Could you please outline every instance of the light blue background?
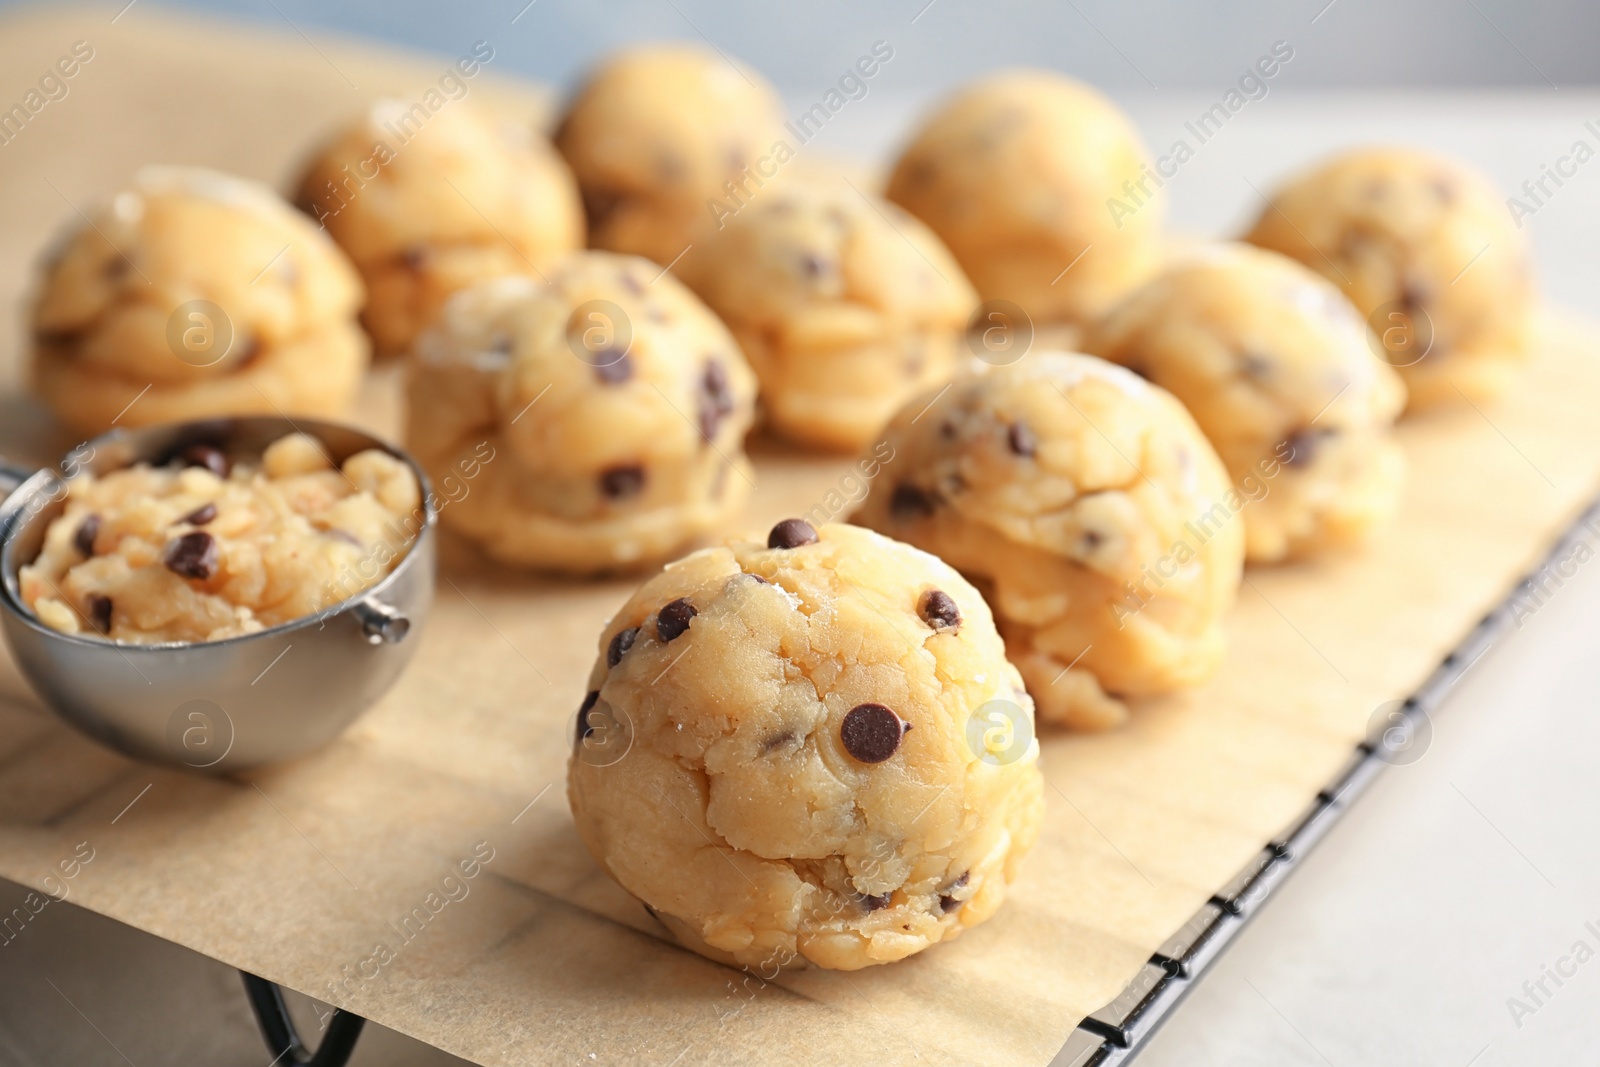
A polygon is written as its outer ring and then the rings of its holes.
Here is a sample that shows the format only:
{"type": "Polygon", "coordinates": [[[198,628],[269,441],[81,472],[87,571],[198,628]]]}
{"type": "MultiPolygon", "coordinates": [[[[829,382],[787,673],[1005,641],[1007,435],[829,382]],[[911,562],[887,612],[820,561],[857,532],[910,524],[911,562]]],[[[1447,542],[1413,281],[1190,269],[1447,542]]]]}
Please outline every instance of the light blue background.
{"type": "Polygon", "coordinates": [[[790,97],[818,93],[877,38],[896,47],[896,91],[927,92],[1001,66],[1028,64],[1057,68],[1117,93],[1151,89],[1214,89],[1224,87],[1279,38],[1296,47],[1296,87],[1493,86],[1563,86],[1600,81],[1600,4],[1592,0],[1333,0],[1203,0],[933,0],[760,0],[537,0],[523,12],[527,0],[402,0],[337,3],[324,0],[192,0],[191,6],[277,26],[335,30],[436,52],[458,53],[480,37],[496,45],[498,68],[564,84],[607,49],[632,40],[706,36],[720,48],[761,68],[790,97]]]}

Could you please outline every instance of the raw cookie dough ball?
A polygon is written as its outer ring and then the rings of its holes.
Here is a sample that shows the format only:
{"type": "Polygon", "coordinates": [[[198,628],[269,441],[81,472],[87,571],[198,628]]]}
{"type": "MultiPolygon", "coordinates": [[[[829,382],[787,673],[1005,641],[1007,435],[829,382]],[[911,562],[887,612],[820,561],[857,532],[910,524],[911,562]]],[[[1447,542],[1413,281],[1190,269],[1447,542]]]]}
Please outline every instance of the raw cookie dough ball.
{"type": "Polygon", "coordinates": [[[399,100],[383,100],[321,152],[300,181],[297,202],[317,218],[355,263],[367,284],[368,298],[362,318],[380,356],[405,352],[453,293],[484,279],[545,270],[558,257],[583,246],[583,220],[575,182],[563,159],[537,134],[486,115],[462,101],[428,117],[424,126],[399,100]]]}
{"type": "Polygon", "coordinates": [[[1529,248],[1490,181],[1458,162],[1411,149],[1369,148],[1346,152],[1293,179],[1277,191],[1245,240],[1292,257],[1339,285],[1381,341],[1380,353],[1405,379],[1411,408],[1489,399],[1506,388],[1530,347],[1535,296],[1529,248]]]}
{"type": "Polygon", "coordinates": [[[1247,556],[1251,561],[1275,561],[1357,543],[1393,515],[1398,503],[1404,461],[1390,430],[1404,403],[1405,390],[1396,373],[1376,356],[1363,319],[1334,286],[1293,260],[1248,246],[1234,245],[1201,250],[1179,258],[1160,276],[1136,291],[1087,334],[1085,350],[1129,368],[1182,400],[1218,452],[1241,495],[1250,501],[1244,512],[1247,556]]]}
{"type": "Polygon", "coordinates": [[[798,183],[765,193],[727,222],[726,228],[686,256],[680,272],[730,327],[760,378],[764,410],[775,429],[792,440],[816,447],[851,450],[867,445],[907,398],[948,380],[965,348],[965,325],[976,303],[975,294],[947,250],[925,226],[893,205],[869,200],[846,184],[798,183]]]}
{"type": "Polygon", "coordinates": [[[98,477],[85,473],[69,481],[65,511],[48,525],[41,554],[19,572],[22,600],[47,626],[68,634],[106,637],[118,643],[204,642],[244,635],[322,611],[379,582],[401,558],[425,520],[418,482],[407,463],[376,448],[357,453],[336,468],[319,442],[303,434],[290,434],[272,443],[258,459],[235,462],[214,446],[193,444],[162,465],[139,464],[98,477]]]}
{"type": "Polygon", "coordinates": [[[1004,300],[1020,306],[1038,324],[1088,321],[1155,267],[1164,196],[1151,178],[1143,149],[1129,121],[1104,96],[1081,84],[1048,72],[1015,71],[986,78],[962,90],[929,118],[895,165],[886,195],[926,222],[950,248],[985,301],[1004,300]],[[1126,203],[1130,210],[1113,215],[1111,201],[1126,203]]]}
{"type": "Polygon", "coordinates": [[[687,45],[651,45],[622,50],[603,63],[579,90],[555,134],[555,143],[575,172],[588,218],[592,247],[645,256],[662,265],[671,264],[714,218],[707,201],[725,199],[727,182],[743,180],[749,167],[772,153],[783,123],[777,94],[759,75],[709,50],[687,45]]]}
{"type": "Polygon", "coordinates": [[[1213,673],[1223,655],[1222,619],[1240,584],[1244,542],[1239,500],[1216,453],[1177,399],[1121,367],[1079,354],[1032,353],[1016,364],[965,373],[942,396],[915,398],[892,422],[886,434],[895,454],[854,520],[935,553],[975,582],[988,599],[1043,721],[1090,730],[1117,725],[1128,715],[1122,698],[1152,696],[1201,683],[1213,673]]]}
{"type": "Polygon", "coordinates": [[[578,719],[567,788],[578,831],[595,859],[692,949],[731,964],[763,969],[808,964],[845,971],[899,960],[991,917],[1036,836],[1044,805],[1030,703],[980,595],[952,569],[927,554],[860,528],[787,520],[763,542],[739,541],[690,555],[645,584],[606,627],[578,719]]]}
{"type": "Polygon", "coordinates": [[[636,567],[669,559],[698,538],[723,526],[738,510],[753,482],[742,444],[754,416],[755,378],[725,327],[684,286],[646,260],[598,252],[581,252],[549,271],[546,282],[522,276],[493,280],[463,291],[446,304],[440,324],[420,339],[409,376],[408,446],[446,498],[440,519],[504,562],[579,573],[636,567]]]}
{"type": "Polygon", "coordinates": [[[72,232],[48,264],[32,313],[34,384],[57,415],[80,434],[98,434],[112,425],[140,426],[226,415],[341,415],[352,400],[368,358],[368,343],[354,319],[362,297],[361,282],[342,254],[311,222],[263,185],[200,168],[162,166],[145,168],[88,223],[72,232]]]}

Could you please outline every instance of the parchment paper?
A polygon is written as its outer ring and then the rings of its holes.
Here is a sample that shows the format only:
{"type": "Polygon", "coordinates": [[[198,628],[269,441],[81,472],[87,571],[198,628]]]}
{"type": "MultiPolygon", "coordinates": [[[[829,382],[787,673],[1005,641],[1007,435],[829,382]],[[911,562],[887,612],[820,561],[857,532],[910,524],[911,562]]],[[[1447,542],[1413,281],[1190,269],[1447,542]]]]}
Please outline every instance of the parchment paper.
{"type": "MultiPolygon", "coordinates": [[[[1131,728],[1103,736],[1045,738],[1048,811],[1044,832],[1007,904],[992,922],[904,963],[851,974],[810,971],[768,981],[707,962],[672,945],[643,909],[597,872],[572,831],[563,786],[571,723],[600,628],[634,583],[575,584],[504,573],[446,538],[438,603],[413,665],[396,690],[331,748],[294,765],[233,780],[208,780],[137,765],[98,747],[51,719],[0,652],[0,874],[359,1013],[480,1063],[1047,1063],[1080,1018],[1115,997],[1153,951],[1305,805],[1366,733],[1375,708],[1407,694],[1555,539],[1600,483],[1600,335],[1593,327],[1549,315],[1537,357],[1515,394],[1494,405],[1408,422],[1401,433],[1412,469],[1404,513],[1391,533],[1363,554],[1311,566],[1252,569],[1229,624],[1231,654],[1222,676],[1202,690],[1140,707],[1131,728]]],[[[112,24],[107,9],[6,19],[0,26],[0,71],[43,71],[78,38],[92,40],[97,56],[16,142],[0,148],[0,282],[5,294],[0,450],[48,458],[66,444],[18,390],[22,346],[17,312],[34,254],[57,223],[149,161],[199,162],[282,182],[312,139],[379,91],[416,96],[436,79],[444,60],[401,61],[348,42],[179,20],[143,3],[112,24]]],[[[757,443],[758,490],[747,519],[756,530],[838,491],[845,462],[797,459],[757,443]]],[[[375,374],[359,420],[388,433],[395,428],[395,375],[375,374]]],[[[490,85],[488,74],[472,92],[533,113],[540,97],[490,85]]]]}

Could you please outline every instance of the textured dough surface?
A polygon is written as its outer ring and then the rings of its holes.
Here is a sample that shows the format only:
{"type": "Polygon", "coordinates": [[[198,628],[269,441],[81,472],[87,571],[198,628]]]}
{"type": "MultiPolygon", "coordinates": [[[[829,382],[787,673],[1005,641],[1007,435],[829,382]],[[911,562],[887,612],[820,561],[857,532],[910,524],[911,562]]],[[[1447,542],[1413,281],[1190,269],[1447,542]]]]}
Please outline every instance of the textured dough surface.
{"type": "Polygon", "coordinates": [[[1145,178],[1146,155],[1130,122],[1108,99],[1086,86],[1055,74],[1017,70],[983,79],[958,92],[927,120],[895,165],[885,195],[924,221],[947,244],[985,301],[1004,300],[1017,304],[1038,324],[1088,321],[1155,268],[1164,194],[1147,181],[1152,198],[1132,213],[1115,220],[1108,202],[1130,197],[1125,184],[1145,178]]]}
{"type": "Polygon", "coordinates": [[[983,598],[953,570],[927,554],[854,526],[824,525],[816,542],[787,550],[745,540],[689,555],[643,585],[606,628],[589,685],[596,695],[585,711],[591,736],[578,738],[569,767],[569,797],[580,836],[602,866],[697,951],[732,964],[765,969],[804,964],[847,970],[903,959],[992,916],[1038,830],[1043,800],[1030,702],[1005,654],[983,598]],[[892,756],[871,764],[852,757],[842,735],[853,707],[884,704],[907,725],[892,756]],[[1018,728],[1007,738],[967,739],[970,714],[994,700],[1010,701],[1018,728]],[[943,591],[959,607],[959,627],[936,630],[919,615],[918,603],[931,590],[943,591]],[[686,628],[663,643],[657,614],[680,597],[698,609],[686,628]],[[609,652],[618,634],[637,628],[637,635],[613,665],[609,652]]]}
{"type": "Polygon", "coordinates": [[[1278,189],[1244,240],[1295,258],[1339,285],[1386,346],[1387,358],[1405,380],[1412,409],[1490,399],[1505,389],[1528,353],[1536,298],[1529,247],[1491,182],[1461,163],[1413,149],[1371,148],[1348,151],[1294,178],[1278,189]]]}
{"type": "Polygon", "coordinates": [[[755,378],[725,326],[677,280],[641,258],[598,252],[575,253],[539,279],[514,277],[485,282],[451,298],[436,329],[424,335],[408,371],[407,446],[451,502],[441,510],[441,522],[469,537],[502,562],[579,573],[635,568],[669,559],[689,544],[726,524],[741,506],[753,482],[742,441],[754,417],[755,378]]]}
{"type": "Polygon", "coordinates": [[[1181,256],[1160,276],[1134,292],[1086,334],[1085,351],[1128,367],[1176,396],[1186,406],[1221,457],[1239,492],[1252,501],[1244,511],[1248,559],[1269,562],[1357,544],[1392,516],[1399,502],[1404,460],[1390,430],[1404,403],[1405,389],[1396,373],[1374,353],[1376,344],[1360,316],[1335,286],[1293,260],[1248,246],[1214,246],[1181,256]]]}
{"type": "Polygon", "coordinates": [[[362,320],[380,356],[405,352],[453,293],[482,280],[545,269],[558,257],[583,246],[583,218],[576,185],[565,163],[549,144],[530,130],[491,118],[466,101],[453,103],[419,123],[400,101],[382,100],[320,152],[301,179],[296,203],[316,217],[355,263],[368,289],[362,320]]]}
{"type": "Polygon", "coordinates": [[[368,358],[368,343],[354,321],[363,294],[359,278],[326,235],[264,185],[199,168],[147,166],[88,223],[72,231],[48,263],[32,313],[34,384],[64,423],[89,436],[113,425],[140,426],[216,416],[244,414],[338,416],[352,400],[368,358]],[[206,300],[222,311],[191,314],[183,305],[206,300]]]}
{"type": "Polygon", "coordinates": [[[747,169],[772,150],[783,124],[778,95],[760,75],[700,46],[674,44],[634,47],[616,53],[591,74],[570,105],[556,132],[555,143],[573,170],[582,193],[592,247],[643,256],[663,265],[671,264],[714,218],[707,202],[727,196],[725,183],[742,179],[747,169]]]}
{"type": "Polygon", "coordinates": [[[798,181],[764,192],[683,259],[679,272],[731,329],[759,376],[764,413],[776,430],[793,441],[818,447],[853,451],[869,443],[906,399],[948,379],[965,347],[965,328],[977,298],[954,259],[927,227],[894,205],[878,201],[839,181],[798,181]]]}
{"type": "Polygon", "coordinates": [[[1216,453],[1177,399],[1123,368],[1086,355],[1033,352],[1011,366],[975,369],[957,377],[946,393],[913,399],[891,423],[887,435],[895,454],[853,520],[934,553],[970,578],[985,594],[1043,720],[1085,730],[1110,727],[1126,719],[1125,697],[1150,696],[1197,684],[1212,675],[1225,651],[1222,621],[1240,583],[1244,541],[1240,502],[1216,453]]]}
{"type": "Polygon", "coordinates": [[[58,631],[136,644],[213,641],[255,632],[329,608],[381,580],[402,556],[423,522],[419,484],[407,464],[386,452],[366,449],[335,467],[319,443],[304,434],[289,434],[270,445],[257,463],[236,463],[224,476],[206,465],[137,465],[97,477],[86,472],[69,481],[65,510],[48,525],[41,554],[19,574],[23,602],[47,625],[58,631]],[[188,564],[169,565],[176,543],[185,538],[209,539],[215,563],[206,568],[190,552],[188,564]]]}

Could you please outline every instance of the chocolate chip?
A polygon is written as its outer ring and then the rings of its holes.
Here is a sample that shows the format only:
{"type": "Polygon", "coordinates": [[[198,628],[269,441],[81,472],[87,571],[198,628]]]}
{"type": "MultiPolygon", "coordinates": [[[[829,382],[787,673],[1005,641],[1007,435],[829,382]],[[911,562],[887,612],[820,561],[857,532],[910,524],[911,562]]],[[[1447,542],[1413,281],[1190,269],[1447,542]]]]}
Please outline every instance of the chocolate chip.
{"type": "Polygon", "coordinates": [[[1241,354],[1241,367],[1245,375],[1255,380],[1260,381],[1267,379],[1271,374],[1273,367],[1272,362],[1267,357],[1253,351],[1247,351],[1241,354]]]}
{"type": "Polygon", "coordinates": [[[1399,300],[1405,312],[1409,314],[1421,310],[1429,295],[1425,287],[1414,281],[1408,280],[1402,285],[1399,295],[1399,300]]]}
{"type": "Polygon", "coordinates": [[[164,564],[172,572],[184,578],[204,580],[214,576],[218,565],[219,557],[216,540],[209,532],[195,531],[183,535],[169,544],[164,554],[164,564]]]}
{"type": "Polygon", "coordinates": [[[766,754],[795,740],[795,733],[791,730],[786,730],[764,740],[762,746],[762,754],[766,754]]]}
{"type": "Polygon", "coordinates": [[[806,277],[814,279],[822,276],[827,271],[827,261],[814,254],[807,253],[800,257],[801,270],[806,277]]]}
{"type": "Polygon", "coordinates": [[[599,696],[599,691],[590,691],[586,696],[578,711],[576,719],[576,732],[575,743],[581,745],[582,741],[593,733],[593,727],[589,724],[588,715],[598,700],[599,696]]]}
{"type": "Polygon", "coordinates": [[[214,520],[219,512],[214,502],[208,502],[193,511],[178,521],[197,526],[203,526],[214,520]]]}
{"type": "Polygon", "coordinates": [[[177,459],[185,467],[204,467],[220,478],[227,478],[231,465],[226,455],[220,448],[210,444],[198,443],[183,448],[178,454],[177,459]]]}
{"type": "Polygon", "coordinates": [[[113,602],[110,597],[99,594],[89,594],[86,599],[86,604],[90,621],[97,633],[108,634],[112,625],[113,602]]]}
{"type": "Polygon", "coordinates": [[[697,615],[697,609],[685,598],[678,598],[661,608],[657,617],[657,637],[664,643],[672,642],[689,628],[690,620],[697,615]]]}
{"type": "Polygon", "coordinates": [[[1008,430],[1007,437],[1008,446],[1013,453],[1024,458],[1034,456],[1037,448],[1037,438],[1033,431],[1026,424],[1019,422],[1011,425],[1008,430]]]}
{"type": "Polygon", "coordinates": [[[703,438],[709,443],[715,437],[723,419],[734,411],[735,404],[725,367],[718,359],[712,359],[707,362],[701,378],[697,405],[698,425],[703,438]]]}
{"type": "Polygon", "coordinates": [[[802,519],[792,518],[781,521],[770,530],[767,545],[769,549],[792,549],[818,542],[818,536],[814,526],[802,519]]]}
{"type": "Polygon", "coordinates": [[[618,632],[609,643],[607,651],[607,660],[608,668],[616,667],[635,642],[639,632],[639,627],[632,627],[618,632]]]}
{"type": "Polygon", "coordinates": [[[918,614],[933,630],[958,630],[962,620],[958,605],[946,592],[935,589],[927,592],[921,597],[918,606],[918,614]]]}
{"type": "Polygon", "coordinates": [[[95,544],[102,522],[101,517],[97,514],[89,514],[80,524],[74,534],[73,541],[74,546],[80,554],[86,557],[91,557],[95,555],[95,544]]]}
{"type": "Polygon", "coordinates": [[[34,336],[35,342],[42,347],[63,347],[75,344],[83,337],[84,331],[80,329],[63,328],[61,329],[42,329],[35,331],[34,336]]]}
{"type": "Polygon", "coordinates": [[[611,467],[601,472],[599,481],[601,492],[607,499],[618,500],[630,498],[641,492],[645,484],[646,476],[644,468],[636,464],[611,467]]]}
{"type": "Polygon", "coordinates": [[[1289,435],[1284,442],[1288,447],[1291,454],[1283,461],[1290,467],[1304,467],[1313,462],[1320,445],[1321,439],[1324,435],[1323,431],[1309,427],[1297,431],[1289,435]]]}
{"type": "Polygon", "coordinates": [[[959,908],[965,901],[956,899],[953,894],[967,885],[970,872],[964,872],[947,887],[946,892],[940,894],[939,899],[941,911],[946,914],[959,908]]]}
{"type": "Polygon", "coordinates": [[[1091,553],[1103,543],[1106,537],[1099,531],[1092,529],[1085,529],[1079,535],[1078,541],[1080,548],[1080,553],[1086,555],[1091,553]]]}
{"type": "Polygon", "coordinates": [[[723,364],[718,359],[710,359],[707,364],[703,376],[706,390],[715,395],[731,397],[726,370],[723,364]]]}
{"type": "Polygon", "coordinates": [[[413,271],[420,271],[426,266],[428,259],[428,249],[422,245],[412,245],[405,248],[401,254],[401,261],[406,268],[413,271]]]}
{"type": "Polygon", "coordinates": [[[634,370],[631,358],[625,353],[618,352],[612,348],[596,353],[596,358],[601,361],[594,364],[594,370],[597,377],[603,384],[613,385],[624,383],[633,377],[634,370]]]}
{"type": "Polygon", "coordinates": [[[866,763],[880,763],[890,758],[898,749],[905,731],[903,721],[886,706],[874,703],[865,703],[855,707],[844,717],[840,734],[845,749],[854,759],[866,763]]]}
{"type": "Polygon", "coordinates": [[[898,521],[909,521],[928,517],[933,513],[935,504],[933,497],[925,490],[907,483],[896,484],[891,497],[890,506],[891,517],[898,521]]]}
{"type": "Polygon", "coordinates": [[[860,896],[860,902],[869,913],[888,907],[890,902],[891,893],[887,892],[879,895],[868,895],[864,894],[860,896]]]}

